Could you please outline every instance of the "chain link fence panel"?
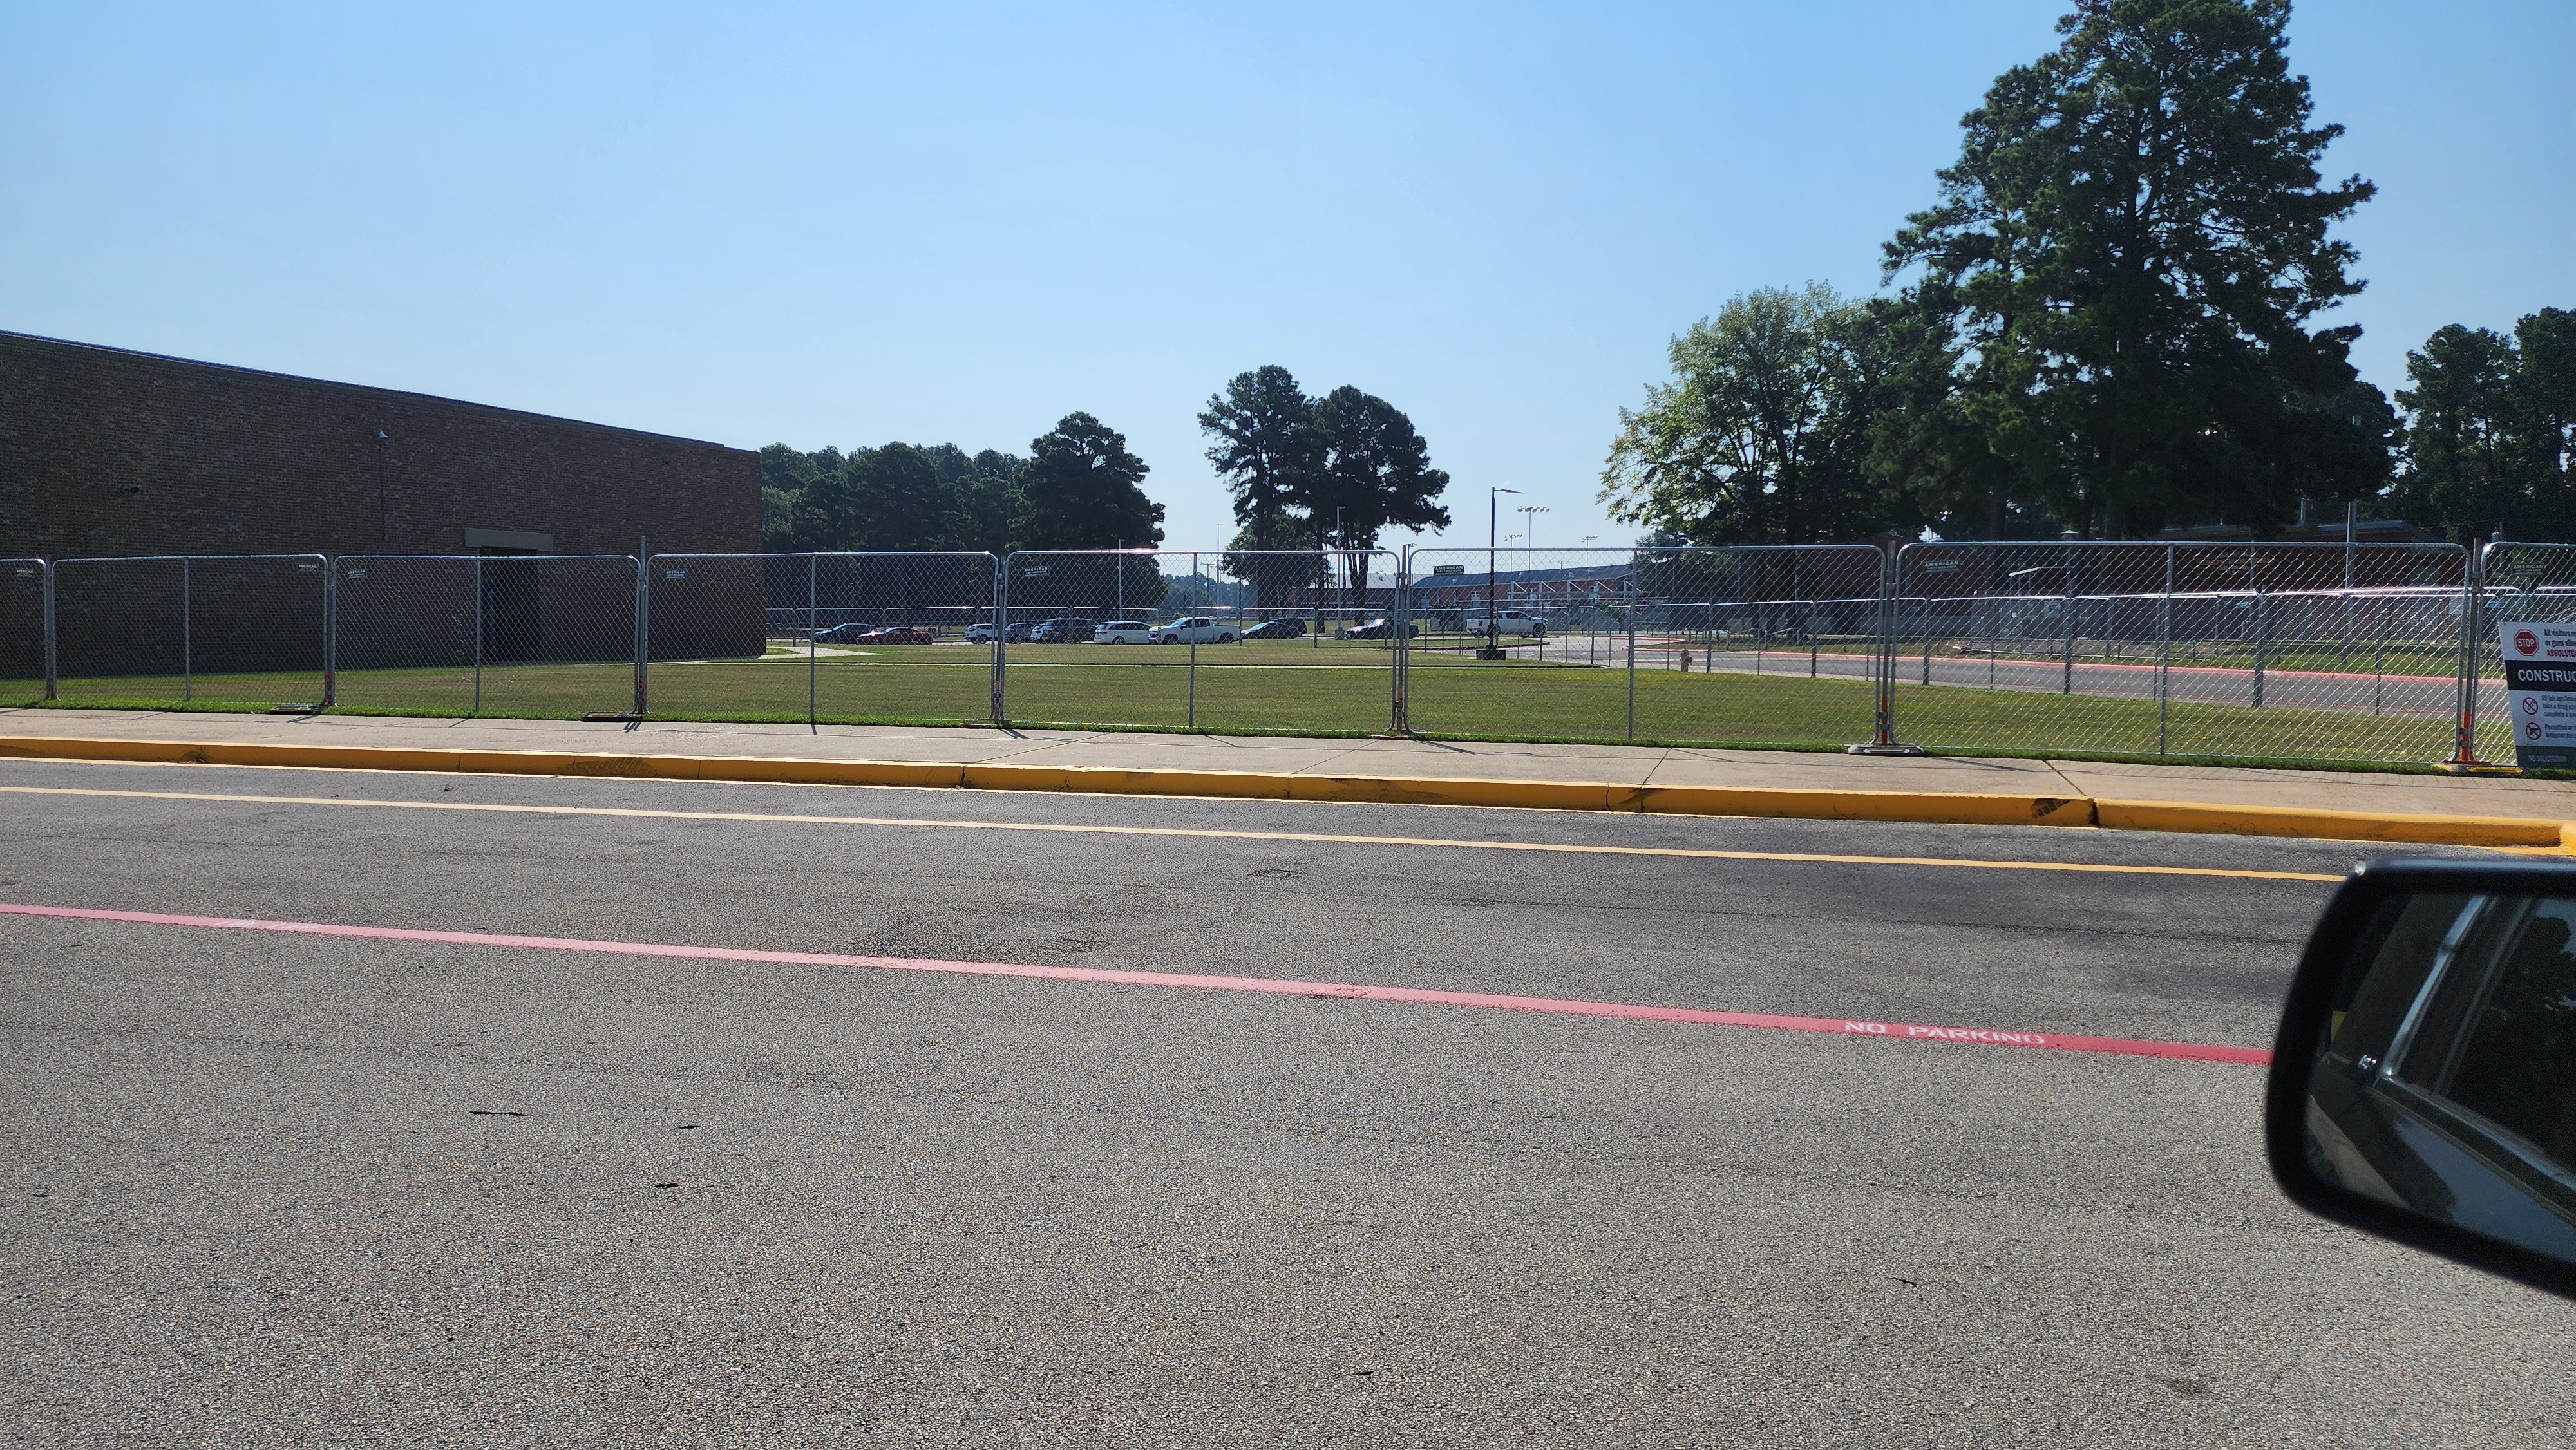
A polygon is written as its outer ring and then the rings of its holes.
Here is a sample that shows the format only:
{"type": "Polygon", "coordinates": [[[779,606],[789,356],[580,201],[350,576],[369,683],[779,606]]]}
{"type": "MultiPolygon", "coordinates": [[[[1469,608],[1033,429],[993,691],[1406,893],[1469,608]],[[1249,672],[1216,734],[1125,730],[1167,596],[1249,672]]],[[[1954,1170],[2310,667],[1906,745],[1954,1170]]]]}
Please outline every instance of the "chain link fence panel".
{"type": "Polygon", "coordinates": [[[637,564],[632,556],[352,556],[337,560],[336,703],[376,713],[574,718],[632,713],[637,695],[637,564]]]}
{"type": "Polygon", "coordinates": [[[1397,671],[1394,641],[1368,622],[1393,604],[1399,561],[1385,551],[1028,551],[1004,560],[1003,717],[1024,723],[1352,733],[1386,730],[1394,715],[1397,671]]]}
{"type": "Polygon", "coordinates": [[[685,718],[951,724],[990,716],[996,560],[982,552],[769,555],[656,555],[648,572],[647,624],[652,713],[685,718]]]}
{"type": "Polygon", "coordinates": [[[1919,543],[1898,551],[1889,662],[1897,738],[1927,748],[2335,761],[2438,762],[2450,754],[2467,569],[2465,552],[2447,544],[2318,544],[2058,541],[2053,543],[1919,543]]]}
{"type": "Polygon", "coordinates": [[[2502,764],[2513,763],[2515,752],[2497,626],[2504,623],[2561,622],[2576,619],[2576,544],[2494,542],[2480,549],[2480,616],[2471,635],[2465,706],[2470,710],[2475,759],[2502,764]]]}
{"type": "Polygon", "coordinates": [[[42,559],[0,559],[0,706],[21,706],[42,703],[48,696],[46,604],[48,568],[42,559]]]}
{"type": "Polygon", "coordinates": [[[1407,685],[1410,724],[1422,733],[1558,739],[1625,739],[1754,744],[1843,745],[1871,738],[1879,641],[1881,550],[1860,545],[1649,549],[1416,549],[1408,554],[1409,606],[1422,632],[1411,647],[1407,685]]]}
{"type": "Polygon", "coordinates": [[[329,698],[329,563],[320,555],[192,556],[59,560],[53,566],[57,695],[62,700],[94,706],[129,705],[142,708],[320,705],[329,698]]]}

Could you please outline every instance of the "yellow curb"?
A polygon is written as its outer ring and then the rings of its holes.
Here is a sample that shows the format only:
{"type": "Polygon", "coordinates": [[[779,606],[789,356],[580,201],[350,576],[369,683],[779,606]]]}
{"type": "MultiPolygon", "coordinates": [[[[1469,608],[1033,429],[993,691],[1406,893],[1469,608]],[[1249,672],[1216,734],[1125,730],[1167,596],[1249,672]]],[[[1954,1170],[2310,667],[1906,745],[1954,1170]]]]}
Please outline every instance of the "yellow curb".
{"type": "Polygon", "coordinates": [[[1651,812],[1812,819],[1895,821],[1938,824],[2088,826],[2097,824],[2089,798],[1971,793],[1849,791],[1816,789],[1675,786],[1646,788],[1641,809],[1651,812]]]}
{"type": "Polygon", "coordinates": [[[2569,827],[2557,821],[2469,815],[2388,813],[2280,807],[2132,801],[2096,798],[2093,805],[2099,825],[2108,829],[2498,847],[2559,847],[2569,827]]]}
{"type": "Polygon", "coordinates": [[[0,758],[78,760],[906,787],[1410,804],[1966,825],[2027,825],[2576,851],[2576,822],[2486,816],[2394,813],[2002,794],[1696,786],[1469,778],[1435,778],[798,759],[33,737],[0,737],[0,758]]]}

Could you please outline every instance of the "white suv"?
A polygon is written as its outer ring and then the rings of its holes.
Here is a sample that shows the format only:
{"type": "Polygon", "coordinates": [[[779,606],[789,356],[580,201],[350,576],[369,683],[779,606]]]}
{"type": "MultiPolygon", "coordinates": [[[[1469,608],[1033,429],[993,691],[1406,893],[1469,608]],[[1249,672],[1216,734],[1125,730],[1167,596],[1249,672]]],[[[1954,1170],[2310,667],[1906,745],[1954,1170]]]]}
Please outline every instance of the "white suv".
{"type": "Polygon", "coordinates": [[[1094,642],[1108,644],[1148,644],[1154,642],[1152,629],[1145,621],[1123,620],[1106,622],[1098,626],[1094,636],[1094,642]]]}
{"type": "Polygon", "coordinates": [[[1231,623],[1222,623],[1206,617],[1194,617],[1169,622],[1152,627],[1148,632],[1149,641],[1156,644],[1234,643],[1240,631],[1231,623]]]}

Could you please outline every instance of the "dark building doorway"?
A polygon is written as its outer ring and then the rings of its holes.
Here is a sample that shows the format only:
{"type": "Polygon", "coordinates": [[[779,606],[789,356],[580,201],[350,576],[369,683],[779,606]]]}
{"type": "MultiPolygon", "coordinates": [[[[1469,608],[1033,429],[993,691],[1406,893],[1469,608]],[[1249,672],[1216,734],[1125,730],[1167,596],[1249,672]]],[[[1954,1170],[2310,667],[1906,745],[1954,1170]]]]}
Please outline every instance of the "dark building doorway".
{"type": "Polygon", "coordinates": [[[542,600],[536,551],[486,547],[481,552],[481,658],[495,664],[543,659],[542,600]]]}

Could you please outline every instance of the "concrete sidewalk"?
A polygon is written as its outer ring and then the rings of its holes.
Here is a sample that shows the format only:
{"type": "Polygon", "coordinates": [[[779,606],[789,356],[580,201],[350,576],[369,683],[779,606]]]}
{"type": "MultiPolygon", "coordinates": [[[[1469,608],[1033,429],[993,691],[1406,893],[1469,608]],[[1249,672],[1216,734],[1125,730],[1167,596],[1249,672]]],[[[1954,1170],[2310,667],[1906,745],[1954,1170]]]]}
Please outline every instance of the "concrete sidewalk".
{"type": "Polygon", "coordinates": [[[2496,776],[2415,775],[1957,757],[1856,757],[1841,754],[1684,748],[954,728],[656,722],[629,725],[532,720],[263,715],[24,708],[0,711],[0,736],[434,749],[1031,766],[1139,771],[1174,770],[1780,789],[2073,796],[2314,810],[2473,815],[2576,822],[2576,782],[2496,776]]]}

